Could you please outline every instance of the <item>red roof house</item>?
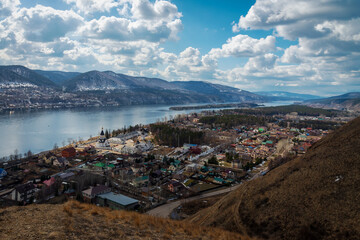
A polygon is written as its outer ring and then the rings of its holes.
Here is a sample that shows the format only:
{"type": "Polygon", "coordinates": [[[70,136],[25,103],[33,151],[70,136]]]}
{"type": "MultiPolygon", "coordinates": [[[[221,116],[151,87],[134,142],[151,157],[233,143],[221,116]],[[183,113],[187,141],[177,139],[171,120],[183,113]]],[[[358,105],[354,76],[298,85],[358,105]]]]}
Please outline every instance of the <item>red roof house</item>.
{"type": "Polygon", "coordinates": [[[61,155],[62,153],[62,157],[75,157],[76,155],[76,149],[72,147],[68,147],[70,148],[67,148],[63,150],[62,149],[61,155]]]}

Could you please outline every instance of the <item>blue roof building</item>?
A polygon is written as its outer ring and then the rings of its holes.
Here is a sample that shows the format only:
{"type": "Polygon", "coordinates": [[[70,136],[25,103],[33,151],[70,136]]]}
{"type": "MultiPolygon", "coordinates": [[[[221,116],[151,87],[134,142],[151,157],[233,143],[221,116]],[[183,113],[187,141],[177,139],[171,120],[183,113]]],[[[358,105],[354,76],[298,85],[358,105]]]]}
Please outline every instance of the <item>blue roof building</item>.
{"type": "Polygon", "coordinates": [[[112,209],[134,209],[139,203],[139,201],[121,194],[118,194],[113,192],[109,192],[107,193],[101,194],[97,196],[97,203],[102,206],[110,207],[112,209]]]}
{"type": "Polygon", "coordinates": [[[7,174],[8,173],[4,170],[6,169],[0,168],[0,179],[6,176],[7,174]]]}

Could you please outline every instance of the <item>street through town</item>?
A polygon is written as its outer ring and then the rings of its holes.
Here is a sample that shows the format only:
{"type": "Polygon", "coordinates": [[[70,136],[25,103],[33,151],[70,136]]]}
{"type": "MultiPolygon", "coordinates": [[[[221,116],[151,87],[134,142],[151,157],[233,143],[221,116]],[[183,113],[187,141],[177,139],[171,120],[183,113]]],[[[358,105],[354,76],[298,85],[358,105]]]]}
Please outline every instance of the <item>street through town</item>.
{"type": "MultiPolygon", "coordinates": [[[[242,185],[242,182],[234,186],[224,189],[222,189],[215,191],[205,193],[192,197],[184,199],[179,200],[162,205],[146,212],[146,214],[148,214],[154,216],[165,218],[169,218],[170,215],[172,211],[183,203],[192,201],[200,199],[214,196],[219,195],[230,192],[235,190],[242,185]]],[[[258,173],[252,176],[248,181],[255,179],[260,176],[260,172],[258,172],[258,173]]]]}

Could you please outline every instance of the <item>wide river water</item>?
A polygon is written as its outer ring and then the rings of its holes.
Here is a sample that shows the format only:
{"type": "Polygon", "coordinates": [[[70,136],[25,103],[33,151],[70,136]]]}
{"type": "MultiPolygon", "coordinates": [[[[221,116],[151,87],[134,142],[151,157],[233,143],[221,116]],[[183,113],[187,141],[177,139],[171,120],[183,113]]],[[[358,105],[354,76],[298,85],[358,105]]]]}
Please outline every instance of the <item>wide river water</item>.
{"type": "MultiPolygon", "coordinates": [[[[169,110],[170,105],[146,105],[142,106],[129,106],[105,108],[48,110],[28,111],[17,111],[13,113],[0,113],[0,134],[3,136],[0,139],[0,157],[8,156],[16,151],[22,154],[30,150],[34,153],[52,149],[55,144],[62,146],[71,140],[88,139],[89,137],[98,135],[102,127],[112,130],[121,128],[125,126],[140,124],[147,124],[152,123],[170,116],[174,116],[178,114],[204,111],[200,109],[180,111],[169,110]]],[[[275,102],[271,103],[266,103],[267,106],[284,105],[290,104],[293,102],[275,102]]]]}

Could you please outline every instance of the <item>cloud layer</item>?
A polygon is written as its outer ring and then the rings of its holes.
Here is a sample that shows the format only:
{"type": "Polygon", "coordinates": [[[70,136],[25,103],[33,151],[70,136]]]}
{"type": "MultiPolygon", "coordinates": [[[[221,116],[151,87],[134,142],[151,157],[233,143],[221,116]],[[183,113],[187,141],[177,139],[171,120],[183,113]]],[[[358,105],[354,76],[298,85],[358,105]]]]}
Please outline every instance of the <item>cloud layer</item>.
{"type": "Polygon", "coordinates": [[[86,71],[94,69],[104,70],[108,69],[129,74],[159,77],[169,80],[206,80],[235,86],[249,90],[271,90],[276,89],[321,94],[360,89],[360,11],[360,2],[356,0],[343,1],[339,0],[257,0],[245,16],[239,16],[239,20],[232,25],[233,35],[228,37],[227,41],[219,46],[215,46],[208,52],[189,46],[176,54],[169,49],[163,49],[163,44],[168,41],[181,41],[179,34],[184,27],[182,21],[183,15],[174,3],[166,0],[62,0],[63,8],[57,9],[53,6],[36,5],[28,8],[23,7],[19,0],[0,0],[0,64],[22,64],[32,68],[86,71]],[[240,63],[233,67],[224,67],[223,63],[227,58],[240,63]],[[292,45],[282,48],[280,43],[284,39],[291,41],[292,45]],[[248,36],[254,30],[262,33],[261,37],[248,36]]]}
{"type": "Polygon", "coordinates": [[[128,71],[136,70],[140,71],[142,67],[152,66],[158,64],[162,50],[159,46],[163,42],[177,39],[178,32],[182,30],[181,14],[175,5],[167,1],[131,0],[118,1],[112,0],[82,1],[64,0],[67,5],[68,10],[59,10],[49,6],[37,5],[30,8],[21,7],[19,1],[0,0],[1,9],[0,14],[0,51],[1,57],[0,64],[23,64],[29,67],[47,69],[75,70],[84,71],[92,69],[108,69],[128,71]]]}
{"type": "MultiPolygon", "coordinates": [[[[360,2],[355,0],[344,1],[338,0],[324,0],[320,1],[300,0],[277,0],[273,1],[257,0],[255,4],[251,7],[246,16],[241,16],[238,22],[233,25],[233,31],[237,32],[245,29],[249,30],[260,29],[274,29],[274,36],[298,41],[298,45],[293,45],[287,48],[272,69],[263,70],[255,75],[272,76],[276,80],[266,81],[266,84],[274,84],[278,86],[293,86],[303,90],[310,89],[322,93],[330,90],[332,86],[342,86],[346,92],[360,87],[359,74],[359,67],[357,63],[360,59],[360,11],[360,2]],[[296,84],[291,82],[296,79],[296,84]]],[[[246,76],[247,79],[258,76],[246,76]]]]}

